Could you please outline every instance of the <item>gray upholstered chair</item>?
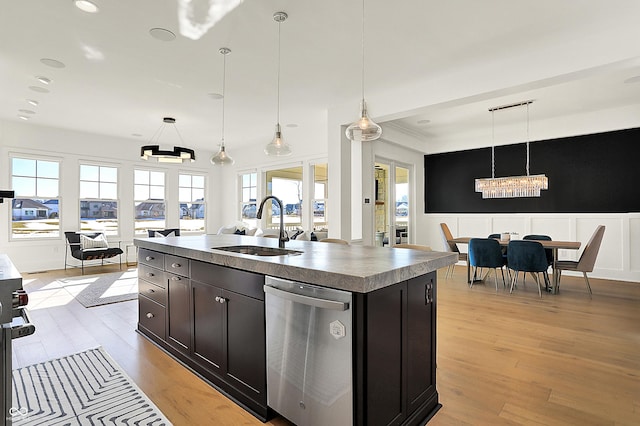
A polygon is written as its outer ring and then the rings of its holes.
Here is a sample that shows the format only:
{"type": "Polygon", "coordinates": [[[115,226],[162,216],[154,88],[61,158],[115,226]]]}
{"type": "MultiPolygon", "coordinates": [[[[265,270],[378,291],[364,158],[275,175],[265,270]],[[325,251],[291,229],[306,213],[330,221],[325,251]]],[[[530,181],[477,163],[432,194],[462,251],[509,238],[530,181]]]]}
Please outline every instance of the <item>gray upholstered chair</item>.
{"type": "MultiPolygon", "coordinates": [[[[460,252],[458,247],[456,243],[450,243],[447,241],[453,239],[450,229],[446,223],[440,223],[441,230],[444,246],[445,251],[450,252],[454,252],[458,253],[458,259],[466,262],[469,268],[469,262],[467,253],[460,252]]],[[[449,265],[449,266],[445,275],[445,279],[449,274],[449,273],[453,274],[454,265],[449,265]]]]}
{"type": "Polygon", "coordinates": [[[592,292],[587,275],[587,272],[592,272],[594,268],[596,260],[603,237],[605,229],[605,225],[601,225],[596,228],[594,233],[584,249],[578,261],[557,261],[556,263],[554,273],[558,273],[560,278],[562,270],[573,271],[577,271],[582,272],[590,297],[592,292]]]}

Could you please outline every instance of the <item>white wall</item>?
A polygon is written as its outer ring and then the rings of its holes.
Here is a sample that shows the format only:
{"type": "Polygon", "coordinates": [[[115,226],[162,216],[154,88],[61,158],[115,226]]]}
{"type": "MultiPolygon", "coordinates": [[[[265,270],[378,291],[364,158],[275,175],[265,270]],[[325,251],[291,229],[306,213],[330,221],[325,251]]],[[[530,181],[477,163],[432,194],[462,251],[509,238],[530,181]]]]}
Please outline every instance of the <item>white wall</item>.
{"type": "MultiPolygon", "coordinates": [[[[423,214],[419,243],[443,250],[443,244],[439,223],[446,222],[454,236],[485,237],[492,233],[515,232],[521,237],[528,234],[547,234],[554,240],[567,241],[580,241],[582,245],[580,251],[568,250],[559,250],[558,257],[565,260],[577,260],[598,225],[602,225],[606,227],[602,243],[593,272],[588,276],[618,280],[640,282],[640,213],[616,214],[536,214],[521,213],[517,214],[423,214]]],[[[467,245],[458,245],[461,251],[467,252],[467,245]]]]}
{"type": "Polygon", "coordinates": [[[56,238],[45,238],[34,240],[10,240],[11,216],[11,200],[6,200],[0,207],[0,253],[8,254],[20,272],[29,272],[64,268],[65,240],[63,231],[79,230],[79,164],[84,161],[119,167],[119,200],[120,235],[109,237],[110,244],[121,240],[123,251],[126,245],[132,243],[134,236],[133,172],[135,168],[158,170],[166,173],[167,202],[176,206],[175,211],[167,210],[167,227],[179,227],[177,182],[179,172],[203,174],[207,175],[207,214],[206,229],[210,232],[220,220],[220,210],[214,200],[218,199],[219,188],[215,184],[219,179],[220,172],[209,164],[210,152],[196,152],[197,161],[193,163],[175,164],[157,163],[140,159],[140,147],[145,141],[122,139],[28,124],[0,121],[0,189],[11,189],[9,155],[14,154],[61,160],[60,178],[61,216],[61,235],[56,238]]]}

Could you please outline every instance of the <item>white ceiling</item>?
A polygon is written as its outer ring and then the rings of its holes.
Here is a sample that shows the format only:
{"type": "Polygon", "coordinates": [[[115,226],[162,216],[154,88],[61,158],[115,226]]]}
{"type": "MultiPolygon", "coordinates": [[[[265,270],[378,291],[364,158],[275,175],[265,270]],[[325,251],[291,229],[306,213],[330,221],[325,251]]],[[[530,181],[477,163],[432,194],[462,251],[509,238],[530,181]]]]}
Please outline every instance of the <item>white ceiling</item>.
{"type": "MultiPolygon", "coordinates": [[[[177,0],[94,0],[101,12],[91,15],[74,7],[72,0],[23,0],[4,3],[0,17],[0,119],[18,121],[21,108],[34,111],[27,123],[71,129],[148,142],[165,116],[175,117],[181,134],[189,148],[214,150],[221,137],[221,102],[208,95],[222,92],[222,57],[217,50],[224,46],[233,50],[227,61],[225,141],[240,145],[266,142],[272,138],[276,117],[277,24],[271,19],[274,12],[282,10],[290,15],[282,25],[281,90],[281,123],[297,136],[326,126],[327,110],[351,108],[355,119],[361,88],[361,0],[245,0],[197,41],[180,35],[177,0]],[[150,28],[165,28],[177,34],[175,41],[165,42],[150,37],[150,28]],[[62,61],[66,68],[51,68],[39,62],[42,57],[62,61]],[[38,94],[28,86],[44,86],[51,92],[38,94]],[[46,76],[53,81],[46,87],[34,77],[46,76]],[[25,99],[37,99],[38,107],[30,106],[25,99]]],[[[624,83],[640,75],[640,0],[450,0],[366,0],[366,96],[372,113],[387,126],[425,140],[434,140],[488,125],[488,107],[535,98],[538,119],[640,103],[640,82],[624,83]]],[[[212,0],[191,0],[200,7],[212,0]]]]}

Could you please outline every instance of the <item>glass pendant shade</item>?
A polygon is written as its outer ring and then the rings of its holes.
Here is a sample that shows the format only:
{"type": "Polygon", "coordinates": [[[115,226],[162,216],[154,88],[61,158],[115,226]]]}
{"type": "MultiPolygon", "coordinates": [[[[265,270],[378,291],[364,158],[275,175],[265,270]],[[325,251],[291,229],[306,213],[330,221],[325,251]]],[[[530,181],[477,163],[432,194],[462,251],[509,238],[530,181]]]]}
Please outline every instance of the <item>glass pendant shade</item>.
{"type": "Polygon", "coordinates": [[[278,23],[278,57],[277,64],[278,62],[277,71],[277,123],[273,140],[265,146],[264,151],[267,156],[286,156],[291,155],[292,151],[290,146],[286,143],[282,137],[280,122],[280,65],[281,47],[280,24],[286,20],[289,16],[284,12],[276,12],[273,16],[274,21],[278,23]]]}
{"type": "Polygon", "coordinates": [[[382,127],[369,118],[366,107],[366,104],[363,98],[361,105],[360,119],[348,126],[345,133],[348,138],[353,141],[363,141],[363,142],[376,140],[382,135],[382,127]]]}
{"type": "Polygon", "coordinates": [[[225,147],[223,142],[218,153],[211,157],[210,162],[214,165],[218,165],[222,166],[227,165],[233,165],[235,162],[233,158],[226,153],[225,147]]]}
{"type": "Polygon", "coordinates": [[[281,130],[279,122],[276,126],[275,134],[273,140],[265,147],[264,151],[267,155],[272,156],[289,156],[292,152],[290,146],[283,140],[281,130]]]}
{"type": "Polygon", "coordinates": [[[222,166],[234,164],[234,159],[226,153],[224,141],[225,127],[225,105],[226,95],[225,91],[226,83],[226,56],[232,52],[229,48],[224,47],[219,49],[219,53],[223,55],[223,72],[222,95],[222,134],[220,148],[217,154],[213,155],[209,161],[214,165],[222,166]]]}

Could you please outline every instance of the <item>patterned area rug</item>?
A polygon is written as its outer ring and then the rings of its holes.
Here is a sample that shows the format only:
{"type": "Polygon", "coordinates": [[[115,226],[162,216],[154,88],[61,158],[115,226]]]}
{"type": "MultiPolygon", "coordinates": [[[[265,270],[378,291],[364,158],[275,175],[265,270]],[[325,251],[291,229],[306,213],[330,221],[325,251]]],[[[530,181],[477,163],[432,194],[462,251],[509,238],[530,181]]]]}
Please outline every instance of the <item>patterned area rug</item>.
{"type": "Polygon", "coordinates": [[[159,426],[171,424],[159,410],[104,350],[100,347],[80,353],[18,369],[13,371],[13,404],[11,410],[13,425],[35,426],[46,425],[150,425],[159,426]]]}
{"type": "Polygon", "coordinates": [[[56,280],[56,284],[64,288],[68,292],[85,307],[90,307],[136,299],[138,294],[137,269],[126,270],[126,271],[111,273],[63,278],[56,280]]]}

